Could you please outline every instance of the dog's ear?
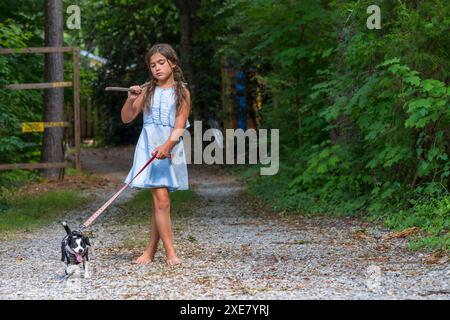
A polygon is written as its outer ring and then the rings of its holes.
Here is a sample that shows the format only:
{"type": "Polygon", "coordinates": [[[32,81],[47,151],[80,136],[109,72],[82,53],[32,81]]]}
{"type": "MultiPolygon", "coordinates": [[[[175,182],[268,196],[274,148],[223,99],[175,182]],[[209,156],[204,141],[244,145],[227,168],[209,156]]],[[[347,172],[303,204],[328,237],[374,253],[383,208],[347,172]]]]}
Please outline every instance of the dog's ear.
{"type": "Polygon", "coordinates": [[[88,237],[85,237],[85,241],[88,246],[92,246],[91,245],[88,237]]]}

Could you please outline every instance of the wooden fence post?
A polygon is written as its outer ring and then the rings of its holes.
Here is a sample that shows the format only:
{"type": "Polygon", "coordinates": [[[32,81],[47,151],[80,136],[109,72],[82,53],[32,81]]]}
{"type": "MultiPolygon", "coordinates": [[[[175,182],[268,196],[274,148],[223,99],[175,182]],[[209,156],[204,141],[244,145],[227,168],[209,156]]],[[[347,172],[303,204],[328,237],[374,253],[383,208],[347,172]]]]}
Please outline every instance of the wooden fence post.
{"type": "Polygon", "coordinates": [[[80,155],[81,149],[80,111],[80,94],[79,61],[80,61],[79,54],[79,48],[75,47],[73,50],[73,81],[74,115],[74,120],[75,142],[76,154],[75,158],[76,176],[79,179],[81,175],[81,159],[80,155]]]}

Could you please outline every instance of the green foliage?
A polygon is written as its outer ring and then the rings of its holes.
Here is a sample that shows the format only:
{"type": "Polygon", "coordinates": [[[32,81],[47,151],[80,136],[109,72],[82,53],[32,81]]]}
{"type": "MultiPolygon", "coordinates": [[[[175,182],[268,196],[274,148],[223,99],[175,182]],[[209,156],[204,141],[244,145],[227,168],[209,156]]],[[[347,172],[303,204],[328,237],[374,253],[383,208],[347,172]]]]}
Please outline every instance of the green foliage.
{"type": "Polygon", "coordinates": [[[19,187],[24,184],[30,182],[35,182],[40,180],[39,172],[35,171],[25,170],[7,170],[1,172],[0,177],[0,198],[1,196],[3,188],[8,189],[19,187]]]}
{"type": "Polygon", "coordinates": [[[415,249],[425,247],[432,249],[450,249],[449,229],[450,225],[450,221],[449,217],[450,211],[450,196],[445,196],[441,198],[429,198],[418,200],[413,199],[409,200],[411,208],[407,209],[403,209],[393,212],[384,212],[380,214],[370,216],[371,219],[378,219],[382,218],[387,226],[398,230],[402,230],[410,227],[419,226],[423,231],[422,236],[413,238],[410,243],[410,247],[415,249]]]}
{"type": "MultiPolygon", "coordinates": [[[[37,161],[40,157],[37,147],[40,142],[40,134],[23,134],[21,131],[21,122],[28,121],[36,121],[40,119],[40,108],[38,107],[42,102],[42,92],[32,90],[22,91],[5,89],[1,86],[11,83],[38,82],[41,80],[36,75],[42,67],[42,60],[35,56],[11,55],[0,55],[0,95],[3,99],[0,99],[0,163],[27,162],[37,161]]],[[[3,47],[25,47],[27,42],[31,40],[32,36],[31,32],[24,32],[19,25],[11,20],[7,20],[5,24],[0,23],[0,45],[3,47]]]]}
{"type": "Polygon", "coordinates": [[[64,214],[71,210],[76,209],[87,203],[89,200],[86,196],[81,194],[79,190],[66,190],[58,191],[54,190],[36,195],[22,196],[19,198],[12,196],[0,199],[0,232],[20,230],[27,230],[53,222],[64,214]]]}
{"type": "MultiPolygon", "coordinates": [[[[39,162],[41,157],[41,146],[43,134],[39,132],[27,133],[21,133],[21,122],[42,122],[43,108],[43,90],[12,90],[4,88],[4,84],[19,83],[37,83],[43,81],[44,67],[44,54],[13,54],[0,56],[0,163],[30,163],[39,162]]],[[[8,48],[37,47],[43,46],[44,40],[43,28],[44,24],[44,0],[30,1],[18,1],[4,0],[0,5],[0,46],[8,48]]],[[[15,186],[28,180],[36,180],[38,171],[15,171],[0,171],[0,186],[15,186]]],[[[93,94],[92,87],[97,78],[97,74],[87,66],[82,57],[80,70],[81,86],[81,104],[85,103],[87,98],[93,94]]],[[[72,77],[72,63],[71,54],[66,53],[64,67],[65,80],[70,81],[72,77]]],[[[64,90],[66,110],[73,107],[73,92],[71,87],[64,90]]],[[[74,35],[70,32],[65,34],[65,45],[79,46],[74,35]]],[[[67,130],[73,130],[72,126],[67,130]]]]}
{"type": "Polygon", "coordinates": [[[367,8],[374,1],[333,1],[326,5],[316,1],[289,2],[241,1],[227,1],[226,10],[235,12],[227,18],[227,29],[230,33],[219,52],[244,62],[259,66],[257,79],[266,85],[271,98],[264,102],[264,120],[267,127],[280,128],[281,170],[275,177],[253,177],[252,189],[279,208],[299,210],[303,212],[327,212],[331,214],[362,214],[382,218],[389,227],[418,226],[432,238],[420,238],[413,247],[421,243],[430,249],[445,246],[448,229],[449,212],[444,205],[435,210],[427,210],[439,203],[445,203],[450,185],[450,146],[449,61],[448,57],[449,41],[440,41],[448,37],[450,9],[445,1],[395,2],[380,1],[382,16],[382,30],[369,30],[366,26],[367,8]]]}

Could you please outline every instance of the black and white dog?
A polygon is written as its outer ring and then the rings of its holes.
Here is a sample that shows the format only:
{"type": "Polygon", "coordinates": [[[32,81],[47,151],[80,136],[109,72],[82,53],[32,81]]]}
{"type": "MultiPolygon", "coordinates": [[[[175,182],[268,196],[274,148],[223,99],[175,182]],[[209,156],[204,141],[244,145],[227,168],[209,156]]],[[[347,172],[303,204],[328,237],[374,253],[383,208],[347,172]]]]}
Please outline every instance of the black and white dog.
{"type": "Polygon", "coordinates": [[[68,276],[72,275],[77,268],[79,264],[83,263],[84,274],[84,278],[90,278],[89,269],[89,263],[88,250],[90,246],[89,238],[85,236],[79,231],[71,231],[66,222],[62,222],[67,234],[63,239],[61,245],[61,252],[62,250],[61,260],[64,264],[65,270],[65,275],[68,276]]]}

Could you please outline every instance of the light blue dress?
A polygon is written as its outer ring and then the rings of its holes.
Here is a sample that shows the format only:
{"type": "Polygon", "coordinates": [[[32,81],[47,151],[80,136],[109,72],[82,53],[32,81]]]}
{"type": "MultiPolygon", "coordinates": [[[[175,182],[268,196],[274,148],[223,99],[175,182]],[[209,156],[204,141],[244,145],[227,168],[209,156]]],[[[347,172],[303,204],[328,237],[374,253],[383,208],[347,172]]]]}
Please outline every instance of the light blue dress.
{"type": "MultiPolygon", "coordinates": [[[[156,85],[153,100],[152,108],[148,112],[148,108],[144,108],[143,115],[143,127],[136,146],[134,156],[133,165],[124,182],[127,183],[137,174],[152,156],[152,152],[154,148],[163,144],[168,140],[175,125],[175,116],[176,110],[175,97],[175,88],[162,88],[156,85]]],[[[139,174],[129,186],[133,188],[144,188],[167,187],[170,193],[177,190],[188,190],[188,175],[184,145],[181,137],[171,150],[172,158],[166,158],[161,160],[156,158],[139,174]]],[[[185,128],[190,127],[189,120],[187,120],[185,128]]]]}

